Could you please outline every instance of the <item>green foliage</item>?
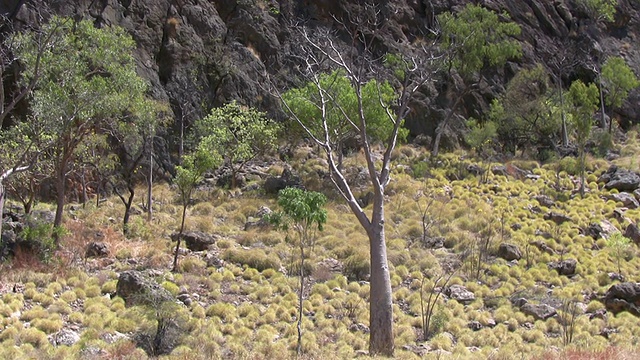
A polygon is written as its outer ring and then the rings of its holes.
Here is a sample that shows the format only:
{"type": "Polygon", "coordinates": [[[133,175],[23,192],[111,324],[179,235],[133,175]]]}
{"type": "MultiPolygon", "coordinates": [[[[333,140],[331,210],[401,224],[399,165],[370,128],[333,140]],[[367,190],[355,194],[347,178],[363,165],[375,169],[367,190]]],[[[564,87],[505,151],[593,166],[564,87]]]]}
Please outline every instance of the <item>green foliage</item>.
{"type": "Polygon", "coordinates": [[[206,171],[210,170],[219,164],[221,160],[217,153],[209,151],[203,147],[199,147],[195,152],[184,156],[182,165],[176,167],[176,175],[173,182],[177,185],[180,194],[181,204],[188,205],[191,199],[191,196],[197,184],[201,182],[206,171]]]}
{"type": "MultiPolygon", "coordinates": [[[[438,20],[441,26],[442,49],[451,51],[448,58],[448,67],[456,69],[463,78],[467,78],[481,69],[487,64],[494,66],[502,66],[508,59],[519,57],[522,51],[518,41],[510,37],[519,35],[521,30],[519,26],[512,22],[501,22],[499,15],[492,11],[477,5],[467,4],[464,9],[457,14],[446,12],[438,16],[438,20]]],[[[502,18],[508,18],[508,14],[502,14],[502,18]]]]}
{"type": "Polygon", "coordinates": [[[509,151],[515,151],[516,147],[542,146],[549,146],[560,130],[561,108],[552,97],[553,92],[549,85],[549,78],[548,74],[542,65],[538,64],[534,68],[520,70],[507,85],[505,93],[492,103],[489,114],[489,119],[497,124],[500,140],[509,151]]]}
{"type": "Polygon", "coordinates": [[[619,108],[627,97],[630,91],[640,86],[640,82],[631,68],[626,63],[624,59],[620,57],[610,57],[605,61],[601,71],[604,88],[606,89],[605,98],[605,104],[614,108],[619,108]]]}
{"type": "MultiPolygon", "coordinates": [[[[277,147],[276,142],[280,128],[278,124],[267,118],[265,114],[254,109],[243,107],[234,101],[222,107],[212,109],[210,114],[204,118],[196,121],[194,134],[197,142],[205,149],[211,153],[220,154],[224,160],[232,169],[234,175],[243,167],[246,162],[277,147]]],[[[232,179],[232,187],[235,186],[235,175],[232,179]]]]}
{"type": "Polygon", "coordinates": [[[631,240],[625,237],[619,232],[614,232],[616,233],[611,234],[607,242],[607,247],[609,251],[610,255],[614,260],[617,267],[618,273],[621,273],[621,263],[625,258],[628,254],[631,247],[631,240]]]}
{"type": "Polygon", "coordinates": [[[473,118],[468,120],[467,125],[470,130],[465,137],[467,144],[475,150],[478,151],[482,151],[487,149],[487,147],[491,147],[491,143],[495,138],[497,134],[497,128],[496,124],[492,121],[488,121],[482,123],[473,118]]]}
{"type": "MultiPolygon", "coordinates": [[[[358,108],[358,95],[355,89],[343,71],[337,70],[330,73],[319,74],[317,83],[309,82],[304,87],[288,90],[282,97],[286,107],[302,121],[304,126],[317,138],[324,139],[324,130],[322,126],[322,102],[326,104],[326,115],[327,125],[330,131],[331,143],[337,146],[341,146],[344,140],[357,134],[360,126],[358,108]]],[[[387,82],[381,82],[373,78],[361,88],[364,117],[367,129],[367,133],[373,140],[386,141],[391,136],[394,126],[381,102],[385,104],[393,104],[397,96],[392,86],[387,82]]],[[[405,140],[408,134],[408,129],[399,128],[398,137],[400,141],[405,140]]]]}
{"type": "MultiPolygon", "coordinates": [[[[93,131],[98,123],[109,119],[126,117],[126,111],[144,100],[147,87],[146,82],[136,74],[135,60],[132,55],[136,43],[122,28],[116,27],[95,28],[90,21],[77,21],[55,17],[44,27],[50,29],[56,29],[59,39],[40,54],[33,38],[37,34],[27,33],[17,39],[19,44],[17,52],[25,66],[22,81],[27,82],[34,80],[36,60],[41,62],[41,72],[38,78],[38,85],[33,94],[32,110],[39,125],[48,130],[49,135],[62,141],[65,136],[80,139],[93,131]]],[[[74,147],[80,144],[78,140],[74,147]]]]}
{"type": "Polygon", "coordinates": [[[619,0],[577,0],[578,4],[583,7],[588,14],[591,18],[597,21],[602,20],[610,22],[613,22],[617,4],[619,0]]]}
{"type": "MultiPolygon", "coordinates": [[[[326,203],[327,199],[322,193],[312,191],[308,191],[297,188],[289,187],[280,191],[278,197],[278,204],[284,211],[273,213],[269,216],[268,220],[278,227],[286,231],[293,225],[297,232],[312,230],[314,227],[321,231],[327,220],[327,212],[323,208],[326,203]]],[[[307,239],[300,239],[303,241],[307,239]]]]}
{"type": "Polygon", "coordinates": [[[576,140],[579,150],[579,160],[581,179],[581,194],[584,195],[584,177],[586,157],[586,151],[585,149],[586,143],[590,136],[593,119],[593,115],[599,102],[599,91],[596,85],[591,83],[587,86],[580,80],[576,80],[571,85],[569,92],[569,98],[572,103],[572,123],[575,133],[576,140]]]}

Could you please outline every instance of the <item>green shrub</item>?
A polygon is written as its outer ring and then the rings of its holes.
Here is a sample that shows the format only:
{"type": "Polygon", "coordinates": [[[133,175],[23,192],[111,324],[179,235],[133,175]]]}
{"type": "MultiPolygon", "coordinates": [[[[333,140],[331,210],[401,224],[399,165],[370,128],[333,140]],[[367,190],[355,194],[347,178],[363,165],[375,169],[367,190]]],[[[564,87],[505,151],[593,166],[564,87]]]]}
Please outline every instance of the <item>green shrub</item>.
{"type": "Polygon", "coordinates": [[[365,253],[358,252],[345,259],[344,264],[344,273],[347,278],[351,280],[357,280],[355,281],[365,280],[369,277],[371,268],[369,258],[365,253]]]}
{"type": "Polygon", "coordinates": [[[264,250],[255,248],[247,250],[241,249],[228,249],[223,254],[223,259],[227,261],[243,265],[246,265],[259,271],[263,271],[267,269],[273,269],[278,270],[281,266],[279,259],[275,256],[270,256],[266,254],[264,250]]]}

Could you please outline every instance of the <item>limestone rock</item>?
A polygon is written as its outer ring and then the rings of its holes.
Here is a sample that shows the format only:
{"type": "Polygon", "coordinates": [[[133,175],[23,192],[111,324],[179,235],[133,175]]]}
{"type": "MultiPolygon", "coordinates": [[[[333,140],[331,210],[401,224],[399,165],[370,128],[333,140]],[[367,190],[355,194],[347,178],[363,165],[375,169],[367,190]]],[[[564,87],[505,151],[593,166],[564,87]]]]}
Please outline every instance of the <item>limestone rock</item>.
{"type": "Polygon", "coordinates": [[[630,191],[632,192],[637,189],[640,185],[640,175],[634,172],[625,169],[621,169],[614,165],[612,165],[605,173],[601,175],[597,182],[604,182],[606,190],[616,189],[619,191],[630,191]]]}
{"type": "Polygon", "coordinates": [[[571,276],[575,274],[577,266],[577,260],[573,259],[566,259],[561,261],[551,262],[548,264],[549,268],[557,271],[561,275],[571,276]]]}
{"type": "Polygon", "coordinates": [[[64,328],[59,331],[53,334],[48,337],[50,343],[54,346],[58,346],[62,345],[67,346],[71,346],[80,341],[80,336],[78,332],[67,328],[64,328]]]}
{"type": "MultiPolygon", "coordinates": [[[[183,233],[182,238],[187,248],[192,251],[204,251],[208,249],[212,245],[216,243],[217,237],[213,235],[198,231],[191,231],[183,233]]],[[[175,232],[170,235],[173,242],[178,240],[179,233],[175,232]]]]}
{"type": "Polygon", "coordinates": [[[511,244],[503,243],[499,245],[497,256],[504,259],[508,261],[517,260],[522,259],[522,254],[518,246],[511,244]]]}
{"type": "Polygon", "coordinates": [[[640,230],[637,225],[632,223],[627,226],[623,235],[626,237],[630,239],[636,244],[640,245],[640,230]]]}
{"type": "Polygon", "coordinates": [[[475,297],[474,293],[470,291],[465,287],[461,285],[451,285],[445,289],[445,295],[452,299],[457,301],[463,304],[468,304],[474,301],[475,297]]]}
{"type": "Polygon", "coordinates": [[[607,310],[615,314],[623,311],[627,311],[637,316],[640,316],[640,283],[625,282],[623,283],[616,284],[610,287],[605,294],[603,302],[607,310]]]}
{"type": "Polygon", "coordinates": [[[122,297],[127,305],[131,305],[144,304],[152,306],[156,306],[165,301],[172,301],[173,298],[169,292],[152,279],[140,271],[126,271],[120,274],[116,287],[116,295],[122,297]]]}
{"type": "Polygon", "coordinates": [[[532,316],[537,320],[545,320],[556,315],[557,313],[556,309],[555,309],[549,305],[545,304],[537,304],[527,303],[520,307],[520,310],[524,313],[532,316]]]}
{"type": "Polygon", "coordinates": [[[640,207],[640,204],[639,204],[637,199],[631,194],[626,192],[619,192],[621,193],[611,194],[605,197],[609,200],[612,200],[616,202],[620,202],[626,207],[630,209],[635,209],[639,207],[640,207]]]}
{"type": "Polygon", "coordinates": [[[567,216],[569,215],[562,214],[555,212],[550,212],[543,216],[545,220],[550,220],[554,222],[559,225],[563,223],[568,221],[572,221],[571,217],[567,216]]]}
{"type": "Polygon", "coordinates": [[[109,255],[109,249],[107,244],[103,242],[90,242],[87,246],[86,250],[85,255],[86,258],[97,257],[105,257],[109,255]]]}

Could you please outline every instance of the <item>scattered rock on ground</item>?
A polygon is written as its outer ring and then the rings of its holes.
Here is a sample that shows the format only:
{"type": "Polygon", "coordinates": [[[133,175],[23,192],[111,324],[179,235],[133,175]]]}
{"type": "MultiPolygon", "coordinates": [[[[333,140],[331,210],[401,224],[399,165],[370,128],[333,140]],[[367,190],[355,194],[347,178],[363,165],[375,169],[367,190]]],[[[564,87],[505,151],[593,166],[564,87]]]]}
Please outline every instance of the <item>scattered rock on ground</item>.
{"type": "Polygon", "coordinates": [[[630,191],[632,192],[637,189],[640,185],[640,176],[636,173],[629,170],[621,169],[616,166],[617,165],[612,165],[605,173],[601,175],[597,182],[605,183],[605,187],[607,190],[616,189],[619,191],[630,191]]]}
{"type": "Polygon", "coordinates": [[[86,258],[97,257],[105,257],[109,255],[109,249],[107,244],[103,242],[90,242],[87,246],[86,250],[85,255],[86,258]]]}
{"type": "Polygon", "coordinates": [[[165,301],[172,301],[173,299],[170,293],[162,287],[153,279],[141,272],[132,270],[123,272],[119,276],[116,288],[116,295],[122,297],[127,305],[131,305],[144,304],[152,306],[156,306],[165,301]]]}
{"type": "Polygon", "coordinates": [[[549,305],[545,304],[538,304],[526,303],[520,307],[520,310],[527,315],[531,315],[537,320],[545,320],[556,315],[557,313],[556,309],[555,309],[549,305]]]}
{"type": "Polygon", "coordinates": [[[577,266],[577,260],[573,259],[566,259],[561,261],[551,262],[548,264],[549,268],[557,271],[561,275],[571,276],[575,274],[577,266]]]}
{"type": "Polygon", "coordinates": [[[636,224],[629,224],[625,230],[625,231],[623,235],[628,238],[630,239],[636,244],[640,245],[640,230],[636,224]]]}
{"type": "Polygon", "coordinates": [[[623,283],[616,284],[610,287],[605,294],[603,302],[607,310],[615,314],[623,311],[627,311],[637,316],[640,316],[640,283],[625,282],[623,283]]]}
{"type": "MultiPolygon", "coordinates": [[[[182,234],[182,238],[187,248],[192,251],[204,251],[208,249],[211,245],[215,244],[217,238],[213,235],[198,231],[190,231],[182,234]]],[[[170,235],[173,242],[178,241],[179,233],[175,232],[170,235]]]]}
{"type": "Polygon", "coordinates": [[[67,328],[64,328],[59,331],[53,334],[48,337],[49,342],[54,346],[58,346],[62,345],[67,346],[71,346],[80,341],[80,336],[78,332],[67,328]]]}
{"type": "Polygon", "coordinates": [[[621,193],[610,194],[605,197],[608,200],[612,200],[616,202],[620,202],[626,207],[631,209],[635,209],[639,207],[640,207],[640,204],[639,204],[637,199],[631,194],[626,192],[619,192],[621,193]]]}
{"type": "Polygon", "coordinates": [[[534,197],[534,199],[538,201],[538,203],[542,206],[544,206],[549,208],[554,206],[556,204],[555,203],[552,198],[546,195],[539,195],[534,197]]]}
{"type": "Polygon", "coordinates": [[[261,229],[270,226],[269,222],[265,220],[264,216],[271,214],[272,210],[266,206],[262,206],[254,216],[249,216],[245,224],[244,229],[246,231],[253,229],[261,229]]]}
{"type": "Polygon", "coordinates": [[[522,259],[522,254],[518,246],[513,244],[503,243],[499,245],[497,256],[504,259],[508,261],[517,260],[522,259]]]}
{"type": "Polygon", "coordinates": [[[567,216],[569,215],[562,214],[555,212],[550,212],[543,216],[545,220],[550,220],[554,222],[559,225],[563,223],[568,221],[572,221],[571,217],[567,216]]]}
{"type": "Polygon", "coordinates": [[[302,187],[302,181],[300,177],[296,174],[289,168],[285,168],[280,176],[278,177],[271,176],[266,179],[263,186],[265,193],[275,195],[281,190],[288,187],[302,187]]]}
{"type": "Polygon", "coordinates": [[[474,293],[470,291],[465,287],[461,285],[451,285],[445,289],[445,295],[452,299],[457,301],[463,304],[468,304],[474,301],[475,297],[474,293]]]}

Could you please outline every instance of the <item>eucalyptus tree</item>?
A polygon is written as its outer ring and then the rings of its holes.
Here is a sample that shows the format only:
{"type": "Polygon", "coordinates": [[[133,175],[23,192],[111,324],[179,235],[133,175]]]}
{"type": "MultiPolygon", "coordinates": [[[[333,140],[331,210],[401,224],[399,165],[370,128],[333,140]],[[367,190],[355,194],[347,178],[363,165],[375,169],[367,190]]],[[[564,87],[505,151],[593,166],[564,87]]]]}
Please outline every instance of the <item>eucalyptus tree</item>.
{"type": "Polygon", "coordinates": [[[297,188],[289,187],[280,191],[278,195],[278,204],[282,210],[268,215],[268,221],[273,224],[279,229],[288,232],[291,228],[296,234],[294,241],[300,252],[300,279],[298,305],[298,316],[297,329],[298,333],[297,348],[297,354],[300,355],[302,350],[302,333],[303,303],[305,287],[305,257],[309,255],[305,253],[305,249],[313,248],[317,235],[317,231],[322,231],[323,227],[327,220],[327,213],[324,207],[326,203],[327,199],[322,193],[304,190],[297,188]]]}
{"type": "Polygon", "coordinates": [[[231,188],[235,188],[237,184],[237,175],[249,161],[266,152],[274,150],[277,146],[277,139],[280,126],[263,113],[251,108],[243,107],[234,100],[224,106],[212,109],[208,116],[196,121],[194,133],[197,142],[211,151],[221,155],[225,163],[231,170],[231,188]]]}
{"type": "Polygon", "coordinates": [[[38,125],[48,133],[52,140],[53,148],[52,152],[57,202],[54,227],[61,226],[65,201],[67,176],[76,158],[76,151],[86,138],[95,135],[102,135],[107,123],[128,117],[131,109],[144,100],[147,87],[146,82],[136,74],[135,60],[132,55],[136,43],[122,28],[114,27],[95,28],[89,20],[78,21],[54,17],[42,28],[55,31],[59,40],[56,44],[41,51],[34,44],[32,32],[25,34],[21,39],[17,52],[26,68],[21,80],[27,84],[37,79],[37,87],[32,91],[31,110],[38,125]],[[40,64],[40,73],[34,72],[36,62],[40,64]]]}
{"type": "Polygon", "coordinates": [[[571,85],[569,92],[569,97],[572,103],[572,122],[575,132],[575,136],[578,147],[579,155],[580,178],[581,182],[580,194],[584,197],[586,156],[586,144],[590,136],[593,123],[593,115],[597,108],[599,100],[599,92],[598,88],[595,84],[591,83],[587,85],[580,80],[576,80],[571,85]]]}
{"type": "MultiPolygon", "coordinates": [[[[502,21],[500,16],[496,13],[479,5],[467,4],[459,13],[455,14],[448,12],[438,15],[438,21],[441,27],[440,32],[440,46],[445,52],[444,60],[450,82],[449,86],[454,96],[453,102],[447,110],[444,118],[437,126],[432,147],[432,156],[438,156],[441,139],[462,100],[477,82],[472,78],[486,66],[503,66],[509,59],[521,56],[521,47],[514,37],[520,34],[520,27],[515,23],[508,21],[502,21]],[[454,81],[454,76],[459,76],[464,84],[460,86],[458,81],[454,81]]],[[[507,14],[502,14],[502,18],[508,19],[507,14]]]]}
{"type": "MultiPolygon", "coordinates": [[[[345,141],[359,135],[356,127],[349,123],[349,119],[357,118],[358,106],[358,95],[342,68],[328,73],[321,73],[318,77],[318,85],[327,91],[324,95],[319,94],[315,84],[310,82],[299,88],[294,88],[283,94],[283,98],[289,108],[297,118],[301,119],[305,127],[317,137],[323,137],[322,120],[325,116],[328,127],[332,130],[329,139],[336,151],[338,169],[342,168],[345,141]],[[323,110],[323,96],[325,101],[329,100],[323,110]]],[[[397,95],[391,85],[387,82],[381,82],[375,79],[371,79],[362,86],[360,97],[364,114],[368,121],[368,136],[372,139],[378,141],[386,141],[393,131],[393,123],[389,122],[383,106],[395,101],[397,95]]],[[[398,140],[405,140],[408,134],[408,130],[401,127],[398,131],[398,140]]]]}
{"type": "MultiPolygon", "coordinates": [[[[601,106],[601,110],[604,115],[605,111],[605,105],[610,107],[611,110],[621,107],[623,102],[628,98],[630,91],[640,86],[640,82],[632,69],[628,66],[623,58],[619,57],[610,57],[604,63],[601,70],[602,85],[605,92],[601,106]]],[[[610,134],[612,130],[613,117],[610,115],[609,130],[610,134]]]]}
{"type": "Polygon", "coordinates": [[[177,272],[179,251],[185,226],[185,221],[187,214],[187,209],[191,201],[193,193],[198,185],[204,178],[204,174],[221,163],[222,159],[219,155],[202,146],[198,146],[194,152],[183,156],[183,164],[176,167],[176,174],[174,180],[179,192],[179,196],[182,207],[182,212],[181,221],[174,257],[172,271],[177,272]]]}
{"type": "Polygon", "coordinates": [[[330,178],[339,194],[344,199],[369,238],[371,268],[370,285],[370,326],[369,351],[372,356],[377,355],[391,356],[394,352],[392,293],[387,255],[385,228],[385,190],[391,179],[392,153],[398,141],[404,121],[410,111],[410,103],[417,91],[431,78],[436,67],[434,57],[414,48],[398,48],[398,55],[384,58],[373,53],[372,43],[375,37],[367,35],[384,30],[379,20],[381,16],[376,5],[365,5],[360,13],[354,14],[343,22],[345,35],[351,39],[352,47],[340,47],[336,34],[328,30],[299,27],[303,54],[302,74],[306,81],[301,88],[313,89],[313,98],[305,99],[303,95],[311,92],[299,89],[283,95],[275,91],[292,120],[302,128],[306,136],[320,148],[326,157],[330,178]],[[371,210],[365,210],[358,202],[344,170],[340,168],[338,149],[335,139],[336,123],[348,126],[360,139],[368,176],[368,185],[372,187],[373,198],[371,210]],[[340,101],[334,88],[328,87],[324,73],[328,65],[342,72],[344,79],[335,79],[341,83],[349,83],[349,92],[355,95],[353,99],[353,111],[340,101]],[[310,101],[317,109],[318,116],[313,124],[306,118],[302,118],[296,102],[310,101]],[[379,140],[383,149],[378,153],[371,133],[381,121],[390,130],[379,140]],[[375,115],[368,113],[365,88],[377,89],[375,98],[378,103],[378,109],[375,115]],[[385,98],[383,88],[393,89],[394,96],[385,98]],[[341,121],[336,122],[331,118],[336,110],[341,121]]]}

